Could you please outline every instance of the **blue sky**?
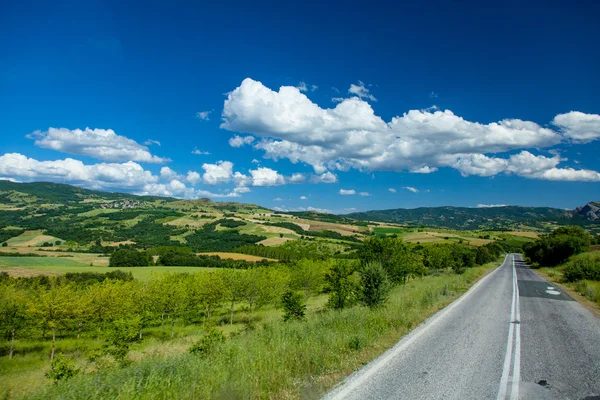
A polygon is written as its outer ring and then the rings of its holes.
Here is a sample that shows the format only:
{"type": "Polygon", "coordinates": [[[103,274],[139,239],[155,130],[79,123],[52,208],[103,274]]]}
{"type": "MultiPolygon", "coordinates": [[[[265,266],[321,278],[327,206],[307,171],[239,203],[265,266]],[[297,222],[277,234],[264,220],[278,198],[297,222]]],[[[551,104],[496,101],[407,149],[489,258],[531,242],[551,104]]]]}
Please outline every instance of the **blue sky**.
{"type": "Polygon", "coordinates": [[[593,2],[481,2],[457,1],[399,4],[296,2],[209,3],[195,2],[145,2],[125,7],[119,2],[50,2],[4,1],[0,7],[0,178],[28,181],[48,180],[107,190],[248,202],[279,209],[322,209],[337,212],[389,208],[445,205],[514,204],[572,208],[600,198],[600,77],[598,5],[593,2]]]}

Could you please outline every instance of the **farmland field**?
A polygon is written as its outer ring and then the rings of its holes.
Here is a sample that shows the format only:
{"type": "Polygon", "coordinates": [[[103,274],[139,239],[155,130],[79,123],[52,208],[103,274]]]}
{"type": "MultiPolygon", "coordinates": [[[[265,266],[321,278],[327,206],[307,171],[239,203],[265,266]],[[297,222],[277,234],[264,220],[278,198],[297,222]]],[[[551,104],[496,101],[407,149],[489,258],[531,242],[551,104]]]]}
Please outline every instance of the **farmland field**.
{"type": "Polygon", "coordinates": [[[8,273],[12,276],[26,276],[56,274],[63,274],[69,272],[91,272],[106,273],[117,269],[127,272],[131,272],[134,278],[144,281],[149,280],[153,274],[166,272],[175,273],[194,273],[202,271],[212,271],[216,268],[192,267],[166,267],[162,266],[144,267],[127,267],[113,268],[106,266],[91,266],[69,259],[53,257],[0,257],[0,272],[4,271],[8,273]]]}

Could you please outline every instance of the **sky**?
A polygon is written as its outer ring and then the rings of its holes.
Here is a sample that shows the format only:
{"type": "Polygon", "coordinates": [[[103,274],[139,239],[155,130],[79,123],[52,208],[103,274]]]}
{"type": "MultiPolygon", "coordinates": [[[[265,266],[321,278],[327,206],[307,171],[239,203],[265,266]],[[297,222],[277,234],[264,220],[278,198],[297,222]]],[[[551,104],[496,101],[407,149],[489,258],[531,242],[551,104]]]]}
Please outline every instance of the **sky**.
{"type": "Polygon", "coordinates": [[[0,9],[0,178],[22,182],[51,181],[100,190],[259,204],[275,210],[313,210],[340,213],[378,209],[427,207],[447,205],[473,207],[496,205],[550,206],[569,209],[600,199],[600,26],[597,22],[600,6],[597,2],[521,1],[477,2],[459,0],[419,2],[152,2],[71,1],[41,2],[3,0],[0,9]]]}

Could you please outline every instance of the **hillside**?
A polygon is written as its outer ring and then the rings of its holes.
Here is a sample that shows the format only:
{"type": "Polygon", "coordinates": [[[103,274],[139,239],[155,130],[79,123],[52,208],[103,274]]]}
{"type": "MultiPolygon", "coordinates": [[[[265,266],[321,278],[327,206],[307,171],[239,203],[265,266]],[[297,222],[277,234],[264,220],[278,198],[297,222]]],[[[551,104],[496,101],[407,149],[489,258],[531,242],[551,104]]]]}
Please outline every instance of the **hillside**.
{"type": "Polygon", "coordinates": [[[523,225],[543,229],[549,224],[591,224],[600,220],[600,209],[597,203],[589,203],[574,210],[568,210],[546,207],[528,207],[514,206],[475,208],[459,207],[427,207],[411,209],[399,209],[377,210],[348,214],[347,217],[362,220],[392,223],[398,223],[419,226],[445,227],[455,229],[467,230],[472,229],[512,229],[523,225]]]}

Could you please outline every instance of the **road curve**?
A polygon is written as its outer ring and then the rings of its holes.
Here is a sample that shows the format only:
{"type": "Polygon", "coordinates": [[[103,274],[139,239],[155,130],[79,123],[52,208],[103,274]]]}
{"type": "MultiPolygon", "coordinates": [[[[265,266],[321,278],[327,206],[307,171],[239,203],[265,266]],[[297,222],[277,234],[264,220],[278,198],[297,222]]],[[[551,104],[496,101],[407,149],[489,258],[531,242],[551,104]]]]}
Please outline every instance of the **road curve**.
{"type": "Polygon", "coordinates": [[[380,357],[347,378],[337,387],[325,396],[325,400],[350,399],[572,399],[600,400],[600,320],[557,287],[539,276],[524,264],[519,254],[509,254],[503,264],[476,284],[466,293],[450,305],[427,320],[380,357]]]}

